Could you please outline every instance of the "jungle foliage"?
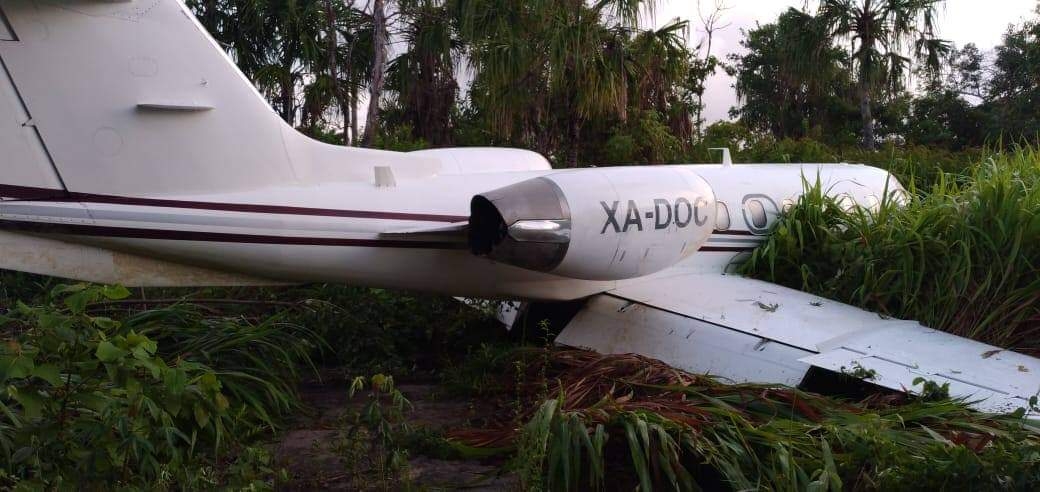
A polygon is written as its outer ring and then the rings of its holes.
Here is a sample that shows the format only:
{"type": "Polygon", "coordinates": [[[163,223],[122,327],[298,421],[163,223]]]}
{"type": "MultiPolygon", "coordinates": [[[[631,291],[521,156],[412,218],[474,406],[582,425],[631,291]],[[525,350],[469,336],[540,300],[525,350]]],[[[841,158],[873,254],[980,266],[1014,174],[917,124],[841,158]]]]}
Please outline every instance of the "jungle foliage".
{"type": "Polygon", "coordinates": [[[748,274],[896,317],[918,320],[928,326],[1003,347],[1040,354],[1040,280],[1036,276],[1040,263],[1040,153],[1029,147],[991,154],[965,175],[944,174],[930,187],[912,190],[904,200],[888,197],[874,209],[858,207],[850,209],[809,179],[808,188],[796,205],[779,218],[774,232],[743,267],[748,274]]]}
{"type": "Polygon", "coordinates": [[[276,430],[282,418],[299,408],[294,388],[299,372],[309,366],[315,338],[310,330],[272,317],[253,323],[240,318],[205,315],[203,309],[185,304],[113,317],[113,309],[131,293],[124,288],[80,285],[57,285],[38,306],[17,302],[0,318],[4,341],[0,354],[0,469],[6,486],[31,489],[134,487],[161,488],[211,488],[220,484],[241,486],[270,485],[274,475],[266,450],[248,446],[258,436],[276,430]]]}

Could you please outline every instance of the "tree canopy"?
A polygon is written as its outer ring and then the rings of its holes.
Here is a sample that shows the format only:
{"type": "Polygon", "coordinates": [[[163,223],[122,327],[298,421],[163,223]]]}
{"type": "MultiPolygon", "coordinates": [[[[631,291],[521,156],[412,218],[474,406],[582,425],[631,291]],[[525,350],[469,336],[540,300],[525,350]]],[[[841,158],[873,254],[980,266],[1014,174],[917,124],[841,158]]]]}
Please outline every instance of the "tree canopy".
{"type": "Polygon", "coordinates": [[[1035,18],[1010,27],[997,49],[985,52],[970,44],[959,49],[940,39],[935,17],[942,0],[823,0],[815,10],[789,8],[775,19],[744,32],[742,53],[722,61],[708,55],[686,21],[654,22],[655,0],[379,0],[189,0],[188,4],[287,122],[315,137],[342,144],[377,146],[402,150],[451,145],[509,145],[537,150],[559,166],[659,163],[708,159],[706,149],[725,134],[746,146],[754,142],[811,139],[835,148],[874,147],[877,143],[923,145],[952,150],[974,148],[996,141],[1036,140],[1040,132],[1040,23],[1035,18]],[[733,75],[739,104],[729,112],[738,125],[705,129],[700,118],[706,79],[721,67],[733,75]]]}

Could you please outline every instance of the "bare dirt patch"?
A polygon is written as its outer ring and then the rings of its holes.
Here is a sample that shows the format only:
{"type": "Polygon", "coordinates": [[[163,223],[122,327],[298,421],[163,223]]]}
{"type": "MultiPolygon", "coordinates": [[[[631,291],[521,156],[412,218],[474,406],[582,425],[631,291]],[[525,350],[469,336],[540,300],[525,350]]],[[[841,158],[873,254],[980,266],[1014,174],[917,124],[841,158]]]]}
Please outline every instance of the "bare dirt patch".
{"type": "MultiPolygon", "coordinates": [[[[396,490],[406,483],[416,490],[465,490],[488,491],[512,490],[515,482],[510,475],[501,474],[501,463],[470,460],[447,460],[414,454],[410,456],[405,474],[388,481],[378,472],[352,458],[349,449],[364,450],[368,443],[347,445],[347,431],[351,415],[361,409],[363,402],[361,397],[349,398],[349,381],[340,374],[326,373],[320,381],[311,381],[300,385],[300,396],[306,407],[284,433],[272,444],[276,465],[289,471],[290,481],[282,486],[282,490],[396,490]]],[[[434,384],[412,383],[399,385],[399,389],[412,404],[412,409],[406,414],[411,428],[443,432],[467,427],[491,414],[490,403],[444,396],[434,384]]]]}

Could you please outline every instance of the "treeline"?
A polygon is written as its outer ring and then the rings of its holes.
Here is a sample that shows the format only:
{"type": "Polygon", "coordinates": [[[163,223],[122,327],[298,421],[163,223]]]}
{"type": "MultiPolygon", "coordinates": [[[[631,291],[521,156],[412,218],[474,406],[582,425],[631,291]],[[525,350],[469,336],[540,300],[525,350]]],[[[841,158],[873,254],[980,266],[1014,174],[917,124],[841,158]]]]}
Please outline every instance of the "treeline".
{"type": "Polygon", "coordinates": [[[1040,130],[1040,25],[1036,18],[1009,28],[1001,45],[988,54],[971,45],[958,49],[940,38],[934,21],[943,1],[824,0],[816,10],[787,10],[774,21],[744,32],[745,53],[722,61],[712,55],[710,35],[692,43],[689,23],[677,19],[650,30],[655,0],[530,0],[189,0],[189,5],[288,123],[315,137],[339,143],[405,150],[439,146],[502,145],[533,149],[549,157],[557,166],[708,161],[707,147],[722,145],[748,150],[763,160],[784,160],[768,150],[788,140],[813,140],[826,156],[845,155],[849,149],[914,145],[957,151],[999,141],[1035,140],[1040,130]],[[736,122],[706,126],[702,117],[705,79],[721,68],[734,75],[740,104],[730,111],[736,122]]]}
{"type": "Polygon", "coordinates": [[[397,0],[361,2],[350,0],[191,0],[189,5],[286,121],[312,135],[349,144],[402,149],[452,145],[513,145],[537,150],[564,166],[601,160],[607,146],[652,161],[675,159],[683,145],[695,140],[700,125],[702,82],[715,66],[714,58],[703,58],[687,46],[688,24],[676,20],[659,29],[643,29],[654,3],[642,0],[601,0],[594,3],[556,0],[397,0]],[[364,120],[357,109],[372,100],[364,120]]]}
{"type": "Polygon", "coordinates": [[[866,148],[883,141],[956,150],[999,142],[1035,141],[1040,131],[1040,23],[1036,18],[1009,27],[1000,45],[987,54],[971,43],[959,49],[935,38],[928,10],[921,15],[919,28],[899,27],[911,7],[900,10],[897,4],[916,6],[941,2],[874,2],[874,13],[845,9],[860,2],[825,1],[817,14],[789,9],[775,21],[748,31],[742,44],[748,53],[729,58],[741,104],[730,113],[750,131],[780,139],[811,138],[836,147],[857,143],[871,127],[875,135],[863,143],[866,148]],[[911,83],[917,83],[917,91],[908,90],[911,83]],[[876,39],[874,47],[862,39],[876,39]]]}

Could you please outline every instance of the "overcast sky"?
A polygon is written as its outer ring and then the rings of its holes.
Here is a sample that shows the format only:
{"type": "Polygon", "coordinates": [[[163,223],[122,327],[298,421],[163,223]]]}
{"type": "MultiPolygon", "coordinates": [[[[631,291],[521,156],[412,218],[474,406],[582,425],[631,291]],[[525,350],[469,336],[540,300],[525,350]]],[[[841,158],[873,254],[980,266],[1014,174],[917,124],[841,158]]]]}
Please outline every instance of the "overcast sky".
{"type": "MultiPolygon", "coordinates": [[[[939,33],[942,38],[950,40],[959,47],[972,42],[986,51],[999,43],[1009,24],[1017,24],[1033,16],[1038,3],[1034,0],[947,0],[940,14],[939,33]]],[[[756,23],[767,23],[776,19],[780,13],[790,7],[801,8],[806,3],[802,0],[725,0],[725,4],[731,8],[724,13],[721,24],[731,24],[728,28],[715,34],[712,51],[717,57],[740,51],[741,29],[753,28],[756,23]]],[[[736,103],[731,78],[721,73],[709,80],[705,100],[705,118],[710,122],[728,118],[728,109],[736,103]]],[[[656,24],[662,25],[677,17],[691,21],[690,45],[696,45],[703,36],[697,11],[697,0],[660,0],[656,13],[656,24]]],[[[701,0],[705,17],[713,8],[715,0],[701,0]]]]}

